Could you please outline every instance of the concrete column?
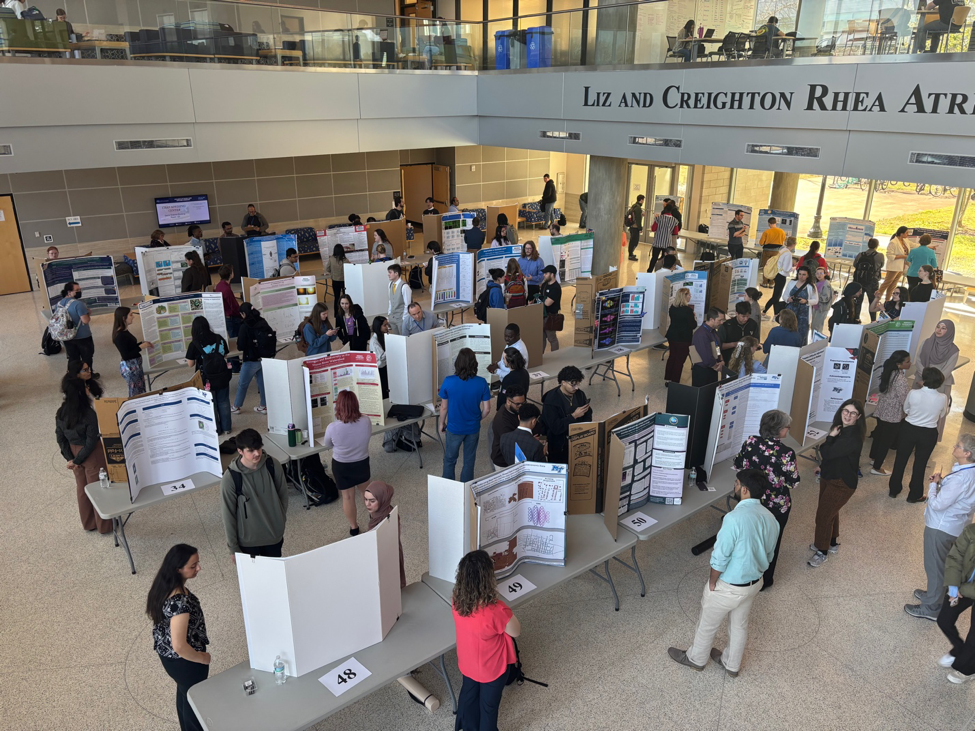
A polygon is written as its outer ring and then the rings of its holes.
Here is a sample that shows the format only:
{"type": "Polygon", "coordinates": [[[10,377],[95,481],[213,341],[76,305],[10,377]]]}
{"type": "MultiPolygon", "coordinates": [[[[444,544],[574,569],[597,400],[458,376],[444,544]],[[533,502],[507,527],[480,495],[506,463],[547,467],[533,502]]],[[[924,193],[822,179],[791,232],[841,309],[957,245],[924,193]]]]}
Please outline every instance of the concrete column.
{"type": "Polygon", "coordinates": [[[627,161],[623,159],[597,156],[590,156],[588,191],[588,227],[594,230],[594,244],[592,270],[593,276],[608,273],[611,267],[620,267],[623,220],[627,206],[626,174],[627,170],[627,161]]]}
{"type": "Polygon", "coordinates": [[[597,11],[589,13],[590,24],[595,14],[596,32],[595,39],[596,49],[588,49],[588,57],[593,59],[593,50],[596,65],[621,65],[634,63],[635,42],[638,8],[634,4],[616,8],[609,7],[627,0],[600,0],[597,11]]]}
{"type": "Polygon", "coordinates": [[[776,172],[774,174],[771,191],[769,207],[776,210],[793,211],[796,203],[798,184],[801,176],[797,173],[788,173],[776,172]]]}

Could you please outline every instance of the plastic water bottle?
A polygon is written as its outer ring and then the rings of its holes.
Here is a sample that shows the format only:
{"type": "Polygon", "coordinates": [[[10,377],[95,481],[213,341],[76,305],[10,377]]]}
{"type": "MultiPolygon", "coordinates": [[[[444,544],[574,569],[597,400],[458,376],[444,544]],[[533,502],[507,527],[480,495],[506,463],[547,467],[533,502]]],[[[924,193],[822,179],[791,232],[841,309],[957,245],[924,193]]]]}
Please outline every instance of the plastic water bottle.
{"type": "Polygon", "coordinates": [[[107,472],[105,468],[100,468],[99,473],[99,481],[100,487],[105,488],[109,488],[110,484],[107,472]]]}
{"type": "Polygon", "coordinates": [[[696,467],[692,466],[689,471],[688,476],[688,485],[692,486],[696,485],[697,479],[697,472],[696,467]]]}
{"type": "Polygon", "coordinates": [[[276,658],[273,667],[274,671],[275,683],[278,685],[283,685],[286,681],[285,665],[280,656],[276,656],[276,658]]]}

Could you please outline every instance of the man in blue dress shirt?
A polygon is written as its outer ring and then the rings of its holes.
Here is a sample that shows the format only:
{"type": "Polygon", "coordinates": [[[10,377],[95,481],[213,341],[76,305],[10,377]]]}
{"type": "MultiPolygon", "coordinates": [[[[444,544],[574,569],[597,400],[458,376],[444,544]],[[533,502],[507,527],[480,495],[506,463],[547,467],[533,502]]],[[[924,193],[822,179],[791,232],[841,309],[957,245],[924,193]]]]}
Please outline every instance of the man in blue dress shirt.
{"type": "Polygon", "coordinates": [[[773,557],[779,530],[777,521],[758,499],[769,487],[767,478],[761,470],[748,469],[738,471],[734,491],[740,502],[732,511],[725,515],[712,552],[710,577],[704,590],[700,614],[692,646],[685,651],[672,647],[667,651],[671,658],[696,670],[703,670],[709,657],[723,667],[730,676],[737,677],[747,639],[748,618],[752,603],[761,588],[763,575],[773,557]],[[723,652],[712,647],[714,637],[725,616],[729,616],[729,645],[723,652]]]}

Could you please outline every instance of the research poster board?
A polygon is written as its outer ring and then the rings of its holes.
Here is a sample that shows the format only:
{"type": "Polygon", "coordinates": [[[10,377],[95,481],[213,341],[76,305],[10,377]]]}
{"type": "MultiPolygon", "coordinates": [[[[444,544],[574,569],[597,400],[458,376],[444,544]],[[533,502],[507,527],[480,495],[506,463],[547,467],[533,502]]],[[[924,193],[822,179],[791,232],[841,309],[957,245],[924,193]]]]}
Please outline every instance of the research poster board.
{"type": "Polygon", "coordinates": [[[299,313],[299,297],[294,277],[261,279],[251,284],[248,277],[249,291],[249,300],[276,333],[283,335],[293,335],[304,317],[299,313]]]}
{"type": "Polygon", "coordinates": [[[414,405],[421,404],[432,404],[435,395],[433,391],[433,380],[430,375],[434,372],[433,346],[435,335],[440,328],[434,329],[408,336],[389,334],[385,335],[390,402],[394,404],[414,405]]]}
{"type": "Polygon", "coordinates": [[[431,292],[432,307],[449,304],[468,304],[474,302],[474,253],[470,253],[463,251],[443,254],[433,257],[431,292]]]}
{"type": "Polygon", "coordinates": [[[844,401],[853,397],[857,364],[857,353],[856,349],[833,347],[827,347],[824,352],[823,366],[820,390],[820,396],[816,411],[819,421],[831,421],[835,413],[844,401]]]}
{"type": "Polygon", "coordinates": [[[598,292],[619,288],[619,270],[614,270],[608,273],[594,277],[580,277],[576,282],[576,293],[574,309],[571,313],[575,320],[574,331],[574,346],[592,349],[594,343],[595,323],[595,299],[598,292]]]}
{"type": "Polygon", "coordinates": [[[567,491],[566,465],[530,462],[525,461],[469,483],[478,507],[478,545],[490,555],[498,578],[509,576],[523,563],[534,563],[555,566],[565,566],[567,491]]]}
{"type": "MultiPolygon", "coordinates": [[[[276,656],[281,656],[288,676],[299,677],[382,641],[403,611],[399,572],[399,509],[394,507],[391,515],[373,530],[296,555],[282,558],[254,557],[241,553],[235,555],[250,665],[253,669],[271,673],[276,656]]],[[[269,693],[274,689],[269,685],[264,691],[269,693]]]]}
{"type": "Polygon", "coordinates": [[[223,475],[212,395],[209,391],[198,388],[186,388],[159,394],[137,396],[127,400],[116,413],[119,435],[123,449],[130,499],[133,504],[144,486],[181,480],[193,474],[203,472],[219,477],[223,475]]]}
{"type": "Polygon", "coordinates": [[[868,398],[878,393],[880,380],[884,363],[895,351],[900,350],[910,352],[910,345],[915,324],[912,320],[897,319],[880,322],[865,329],[865,336],[867,330],[876,335],[879,340],[874,359],[872,374],[868,391],[868,398]]]}
{"type": "Polygon", "coordinates": [[[713,474],[713,466],[735,456],[748,436],[758,434],[762,415],[767,411],[778,408],[782,376],[775,374],[755,374],[724,382],[718,385],[712,413],[705,463],[707,475],[713,474]]]}
{"type": "Polygon", "coordinates": [[[453,583],[460,560],[468,553],[478,548],[478,509],[470,486],[462,482],[447,479],[428,473],[428,542],[429,572],[431,576],[453,583]]]}
{"type": "Polygon", "coordinates": [[[661,324],[665,319],[669,324],[669,300],[664,307],[661,291],[666,289],[666,295],[670,293],[670,283],[664,283],[663,279],[670,273],[666,270],[659,269],[651,273],[641,272],[636,273],[636,286],[644,288],[646,292],[644,304],[643,330],[657,330],[661,328],[661,324]]]}
{"type": "Polygon", "coordinates": [[[455,373],[454,362],[461,349],[469,348],[476,354],[478,366],[478,374],[489,380],[491,378],[486,368],[492,363],[491,346],[491,327],[487,324],[463,324],[448,328],[434,329],[433,346],[435,350],[433,375],[434,379],[433,384],[434,402],[439,401],[438,392],[445,378],[455,373]]]}
{"type": "Polygon", "coordinates": [[[950,233],[946,230],[923,228],[913,228],[908,230],[906,237],[910,250],[919,246],[918,240],[921,236],[926,234],[931,236],[931,244],[928,246],[935,252],[938,266],[938,268],[943,270],[945,266],[945,257],[947,250],[947,243],[950,233]]]}
{"type": "Polygon", "coordinates": [[[799,237],[799,215],[797,212],[772,209],[760,209],[758,215],[758,219],[755,231],[755,241],[758,242],[765,230],[769,229],[768,220],[771,217],[776,218],[777,226],[786,232],[787,237],[799,237]]]}
{"type": "Polygon", "coordinates": [[[670,284],[669,292],[661,292],[662,296],[666,296],[667,307],[680,288],[688,288],[691,293],[690,305],[694,312],[697,326],[703,325],[706,308],[708,285],[708,271],[700,271],[688,270],[671,274],[665,277],[670,284]]]}
{"type": "Polygon", "coordinates": [[[709,221],[709,237],[728,240],[728,224],[734,217],[737,210],[744,211],[743,223],[748,227],[748,232],[752,232],[752,207],[738,204],[722,202],[712,202],[709,221]]]}
{"type": "Polygon", "coordinates": [[[261,359],[267,409],[267,428],[269,433],[286,435],[289,423],[303,431],[308,431],[307,387],[306,389],[307,374],[303,368],[303,358],[288,359],[261,359]]]}
{"type": "MultiPolygon", "coordinates": [[[[245,239],[245,253],[247,260],[247,274],[250,278],[261,279],[277,276],[280,262],[286,258],[287,249],[297,249],[297,237],[293,234],[282,234],[257,237],[249,237],[245,239]]],[[[295,263],[295,268],[299,269],[299,264],[295,263]]]]}
{"type": "Polygon", "coordinates": [[[830,217],[827,235],[825,258],[834,258],[854,259],[857,254],[866,249],[868,240],[874,236],[874,222],[868,220],[838,217],[830,217]]]}
{"type": "Polygon", "coordinates": [[[556,277],[561,284],[572,284],[580,277],[591,277],[592,265],[593,239],[594,235],[591,231],[556,237],[545,235],[538,236],[538,253],[546,265],[553,264],[558,270],[556,277]]]}
{"type": "Polygon", "coordinates": [[[158,298],[150,301],[137,303],[144,339],[154,346],[142,351],[144,366],[146,370],[174,361],[184,359],[186,351],[192,339],[192,323],[195,318],[201,316],[206,318],[212,331],[229,340],[224,313],[222,297],[219,292],[198,292],[158,298]]]}
{"type": "Polygon", "coordinates": [[[113,260],[111,256],[88,256],[82,257],[59,259],[42,263],[41,267],[47,300],[52,310],[62,299],[62,291],[67,283],[73,281],[81,286],[83,301],[92,315],[112,311],[121,305],[120,301],[113,260]]]}
{"type": "Polygon", "coordinates": [[[776,374],[783,376],[780,386],[779,404],[777,408],[787,413],[791,411],[797,369],[801,350],[795,347],[782,345],[772,345],[765,363],[767,373],[776,374]]]}
{"type": "Polygon", "coordinates": [[[345,284],[346,292],[355,304],[360,305],[367,320],[371,326],[372,318],[378,315],[386,315],[389,308],[389,279],[387,269],[395,261],[370,263],[356,264],[345,263],[344,268],[345,284]]]}
{"type": "Polygon", "coordinates": [[[181,294],[182,275],[188,267],[185,257],[188,252],[196,250],[203,260],[203,249],[187,245],[164,247],[134,247],[140,276],[140,287],[144,296],[158,296],[163,297],[181,294]]]}
{"type": "Polygon", "coordinates": [[[375,426],[384,426],[384,413],[381,387],[375,353],[354,351],[323,354],[304,358],[302,364],[306,374],[306,406],[308,414],[309,443],[323,445],[326,426],[334,420],[335,398],[340,391],[351,390],[358,398],[360,412],[375,426]]]}
{"type": "Polygon", "coordinates": [[[489,270],[493,268],[506,269],[507,263],[510,258],[519,258],[521,254],[521,246],[506,246],[494,248],[483,248],[475,253],[475,287],[474,300],[481,295],[490,280],[489,270]]]}
{"type": "Polygon", "coordinates": [[[593,345],[593,351],[605,350],[618,345],[638,345],[641,341],[643,326],[644,305],[646,292],[643,287],[625,287],[598,292],[595,298],[595,317],[597,332],[593,345]]]}
{"type": "Polygon", "coordinates": [[[616,511],[608,510],[606,520],[618,521],[619,516],[648,503],[681,505],[684,482],[684,474],[690,419],[688,415],[659,413],[654,413],[624,426],[618,427],[611,432],[609,465],[616,469],[607,475],[607,506],[615,497],[616,511]],[[615,495],[615,484],[619,481],[619,493],[615,495]]]}
{"type": "MultiPolygon", "coordinates": [[[[334,250],[335,245],[342,245],[348,262],[355,264],[369,264],[371,251],[369,241],[370,237],[365,226],[344,225],[330,228],[316,232],[320,254],[323,262],[327,261],[334,250]]],[[[395,258],[394,252],[387,250],[387,256],[395,258]]]]}
{"type": "Polygon", "coordinates": [[[465,236],[466,231],[472,228],[474,213],[470,212],[444,213],[441,218],[442,232],[442,253],[447,254],[467,251],[465,236]]]}
{"type": "Polygon", "coordinates": [[[872,328],[864,328],[861,335],[861,339],[856,352],[856,371],[854,379],[853,398],[864,404],[868,402],[880,342],[880,338],[872,328]]]}

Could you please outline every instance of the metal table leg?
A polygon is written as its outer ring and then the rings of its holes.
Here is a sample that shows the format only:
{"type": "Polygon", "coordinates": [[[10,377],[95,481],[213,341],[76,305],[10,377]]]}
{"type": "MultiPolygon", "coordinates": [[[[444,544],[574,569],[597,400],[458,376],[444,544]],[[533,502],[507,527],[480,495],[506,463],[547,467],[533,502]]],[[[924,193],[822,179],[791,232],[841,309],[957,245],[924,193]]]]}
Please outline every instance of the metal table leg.
{"type": "Polygon", "coordinates": [[[646,592],[645,583],[636,556],[636,547],[635,545],[631,547],[631,559],[633,563],[632,566],[617,556],[612,557],[614,560],[633,572],[637,574],[639,580],[641,585],[641,597],[645,597],[646,592]]]}
{"type": "Polygon", "coordinates": [[[112,519],[113,523],[113,535],[116,547],[121,545],[126,555],[129,562],[132,574],[136,574],[133,557],[125,535],[125,525],[133,513],[130,513],[124,517],[119,516],[112,519]]]}
{"type": "Polygon", "coordinates": [[[612,380],[616,385],[618,393],[618,398],[621,394],[621,392],[618,381],[616,377],[616,372],[611,361],[608,363],[602,363],[595,366],[593,372],[590,376],[589,383],[591,386],[593,378],[598,376],[604,380],[612,380]],[[601,372],[599,369],[605,369],[601,372]]]}
{"type": "Polygon", "coordinates": [[[619,611],[620,605],[618,594],[609,569],[609,560],[607,559],[604,563],[605,576],[599,573],[595,567],[590,569],[589,572],[601,580],[609,584],[614,598],[615,611],[619,611]]]}
{"type": "Polygon", "coordinates": [[[428,663],[441,677],[444,681],[449,692],[454,716],[457,712],[457,703],[455,694],[450,680],[445,667],[444,655],[441,655],[439,659],[439,668],[432,660],[428,663]]]}

